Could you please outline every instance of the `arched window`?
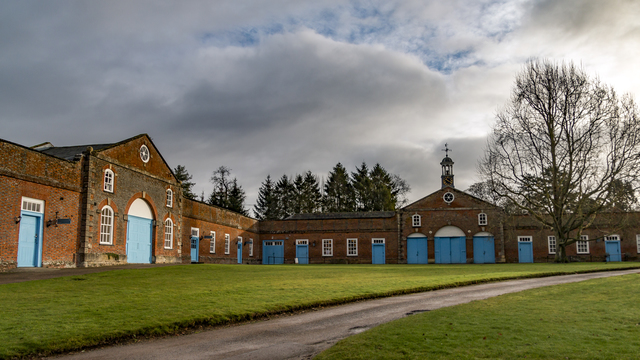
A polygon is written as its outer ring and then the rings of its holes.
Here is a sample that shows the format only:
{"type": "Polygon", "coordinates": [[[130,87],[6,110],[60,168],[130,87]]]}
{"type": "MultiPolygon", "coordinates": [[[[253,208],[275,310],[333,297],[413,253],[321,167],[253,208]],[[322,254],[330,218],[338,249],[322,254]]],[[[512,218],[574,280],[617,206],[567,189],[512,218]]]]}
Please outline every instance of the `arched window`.
{"type": "Polygon", "coordinates": [[[171,189],[167,189],[166,194],[166,206],[168,207],[172,207],[173,199],[173,193],[171,189]]]}
{"type": "Polygon", "coordinates": [[[103,190],[107,192],[114,192],[114,174],[112,170],[108,169],[106,169],[104,173],[104,185],[103,190]]]}
{"type": "Polygon", "coordinates": [[[112,208],[108,206],[104,206],[101,211],[101,215],[100,238],[100,244],[105,244],[109,245],[113,244],[113,212],[112,208]]]}
{"type": "Polygon", "coordinates": [[[417,214],[416,214],[412,216],[412,226],[415,227],[421,227],[421,216],[417,214]]]}
{"type": "Polygon", "coordinates": [[[164,245],[165,249],[172,249],[173,233],[173,223],[172,221],[169,217],[165,222],[164,245]]]}

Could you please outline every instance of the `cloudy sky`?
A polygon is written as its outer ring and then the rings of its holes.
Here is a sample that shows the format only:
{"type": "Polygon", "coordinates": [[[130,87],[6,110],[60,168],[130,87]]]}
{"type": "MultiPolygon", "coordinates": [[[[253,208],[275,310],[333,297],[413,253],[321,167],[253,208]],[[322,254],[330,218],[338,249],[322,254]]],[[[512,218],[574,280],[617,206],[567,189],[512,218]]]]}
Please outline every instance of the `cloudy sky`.
{"type": "Polygon", "coordinates": [[[171,167],[182,163],[194,177],[197,193],[211,191],[210,172],[222,165],[228,166],[247,192],[249,205],[254,202],[260,184],[268,174],[276,178],[310,170],[323,178],[338,161],[352,171],[363,161],[371,165],[377,162],[408,181],[412,188],[409,200],[415,200],[439,188],[441,159],[445,142],[451,147],[457,187],[464,190],[476,180],[476,165],[497,112],[507,101],[515,75],[530,57],[576,62],[620,92],[640,97],[640,2],[635,0],[467,1],[408,0],[404,1],[273,0],[195,1],[4,1],[0,2],[0,138],[28,146],[48,141],[58,146],[113,142],[148,132],[171,167]]]}

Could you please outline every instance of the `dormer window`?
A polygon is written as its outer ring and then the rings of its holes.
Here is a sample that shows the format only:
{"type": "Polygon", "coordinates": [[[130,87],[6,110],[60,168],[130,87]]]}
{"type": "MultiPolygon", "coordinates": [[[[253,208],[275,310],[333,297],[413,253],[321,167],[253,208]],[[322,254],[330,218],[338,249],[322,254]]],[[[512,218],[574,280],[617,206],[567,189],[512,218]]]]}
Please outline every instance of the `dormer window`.
{"type": "Polygon", "coordinates": [[[417,214],[416,214],[412,216],[412,226],[415,227],[421,227],[421,216],[417,214]]]}
{"type": "Polygon", "coordinates": [[[173,193],[171,189],[167,189],[166,194],[166,206],[171,208],[173,203],[173,193]]]}
{"type": "Polygon", "coordinates": [[[481,226],[486,226],[488,222],[487,219],[487,214],[485,213],[481,213],[479,214],[478,215],[478,224],[481,226]]]}
{"type": "Polygon", "coordinates": [[[104,183],[103,190],[107,192],[113,193],[114,191],[114,174],[112,170],[108,169],[106,169],[104,173],[104,183]]]}

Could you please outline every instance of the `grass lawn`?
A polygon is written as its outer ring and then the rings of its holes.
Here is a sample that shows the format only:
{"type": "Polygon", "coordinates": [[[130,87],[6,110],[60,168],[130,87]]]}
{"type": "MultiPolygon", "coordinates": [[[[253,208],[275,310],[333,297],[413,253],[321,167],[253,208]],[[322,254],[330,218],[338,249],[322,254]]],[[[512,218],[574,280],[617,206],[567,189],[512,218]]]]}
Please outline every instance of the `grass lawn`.
{"type": "Polygon", "coordinates": [[[368,331],[345,339],[318,356],[316,360],[337,359],[555,359],[640,359],[640,275],[635,274],[529,290],[411,316],[379,326],[368,331]]]}
{"type": "Polygon", "coordinates": [[[0,358],[34,354],[49,354],[139,337],[169,334],[204,325],[215,325],[288,311],[364,299],[497,280],[634,267],[640,267],[640,263],[576,263],[570,264],[427,265],[313,265],[249,266],[227,265],[188,265],[136,270],[119,270],[79,276],[0,285],[0,358]]]}

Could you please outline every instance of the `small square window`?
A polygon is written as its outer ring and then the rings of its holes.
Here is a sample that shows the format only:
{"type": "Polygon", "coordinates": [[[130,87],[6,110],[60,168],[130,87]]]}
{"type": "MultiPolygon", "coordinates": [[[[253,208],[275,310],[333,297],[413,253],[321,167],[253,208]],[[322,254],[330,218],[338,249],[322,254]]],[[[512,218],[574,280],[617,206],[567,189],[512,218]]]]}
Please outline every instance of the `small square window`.
{"type": "Polygon", "coordinates": [[[487,214],[485,213],[481,213],[479,214],[478,215],[478,224],[481,226],[486,226],[488,222],[487,219],[487,214]]]}

